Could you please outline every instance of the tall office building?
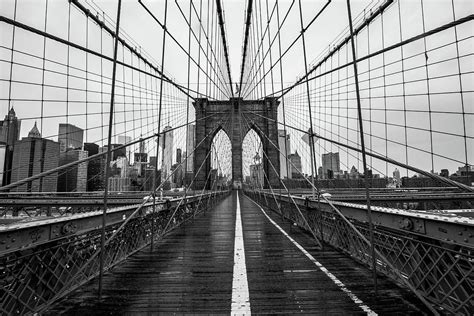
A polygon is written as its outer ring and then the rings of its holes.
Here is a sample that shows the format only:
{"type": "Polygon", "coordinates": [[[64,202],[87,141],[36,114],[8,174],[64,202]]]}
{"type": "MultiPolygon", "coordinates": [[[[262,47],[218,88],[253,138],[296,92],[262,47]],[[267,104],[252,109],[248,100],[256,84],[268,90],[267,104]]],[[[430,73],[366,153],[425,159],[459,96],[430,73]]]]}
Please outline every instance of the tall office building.
{"type": "MultiPolygon", "coordinates": [[[[71,168],[59,172],[58,183],[57,192],[84,192],[87,190],[88,162],[83,162],[71,168]]],[[[84,159],[88,157],[88,152],[81,150],[70,150],[65,152],[61,152],[59,156],[59,164],[60,166],[76,161],[84,159]]]]}
{"type": "MultiPolygon", "coordinates": [[[[163,159],[162,168],[162,172],[161,174],[164,182],[170,176],[171,172],[171,168],[173,164],[173,144],[174,138],[173,131],[171,126],[166,126],[163,131],[163,135],[160,139],[160,143],[162,150],[163,159]]],[[[169,178],[168,181],[172,181],[169,178]]]]}
{"type": "Polygon", "coordinates": [[[291,178],[302,178],[302,168],[301,157],[296,150],[295,153],[289,155],[290,167],[290,171],[291,178]]]}
{"type": "Polygon", "coordinates": [[[142,177],[145,176],[145,169],[148,164],[148,162],[147,164],[148,158],[145,147],[145,143],[142,139],[139,143],[139,151],[138,153],[134,153],[134,161],[136,168],[138,172],[138,176],[142,177]]]}
{"type": "Polygon", "coordinates": [[[177,148],[176,153],[176,162],[179,164],[181,164],[182,160],[182,152],[181,148],[177,148]]]}
{"type": "Polygon", "coordinates": [[[65,152],[72,149],[82,149],[83,143],[83,135],[84,131],[80,128],[71,124],[67,124],[61,123],[59,126],[58,139],[60,146],[60,152],[65,152]]]}
{"type": "Polygon", "coordinates": [[[4,185],[3,184],[3,179],[5,163],[6,153],[6,144],[2,142],[0,142],[0,186],[4,185]]]}
{"type": "MultiPolygon", "coordinates": [[[[120,145],[124,145],[130,143],[132,140],[131,136],[121,135],[117,137],[117,144],[120,145]]],[[[127,158],[130,162],[131,160],[131,156],[132,146],[126,146],[124,150],[127,154],[127,158]]]]}
{"type": "Polygon", "coordinates": [[[395,169],[393,172],[393,176],[394,182],[397,187],[400,187],[402,182],[401,181],[400,171],[396,168],[395,169]]]}
{"type": "Polygon", "coordinates": [[[325,179],[330,179],[334,178],[334,175],[340,172],[340,163],[339,154],[337,151],[336,153],[328,152],[330,153],[322,154],[322,161],[323,175],[325,179]]]}
{"type": "MultiPolygon", "coordinates": [[[[102,168],[104,164],[103,161],[105,161],[105,156],[104,156],[88,161],[87,172],[87,191],[98,191],[103,190],[104,187],[105,169],[102,168]]],[[[88,157],[99,153],[99,145],[92,143],[84,143],[84,151],[88,151],[88,157]]]]}
{"type": "Polygon", "coordinates": [[[150,156],[149,159],[149,166],[153,168],[155,168],[155,167],[157,163],[157,157],[155,156],[150,156]]]}
{"type": "Polygon", "coordinates": [[[285,134],[285,130],[278,130],[278,140],[280,155],[280,176],[282,179],[287,178],[289,178],[288,173],[289,162],[287,162],[287,160],[291,152],[290,141],[290,135],[285,134]]]}
{"type": "Polygon", "coordinates": [[[139,153],[144,154],[142,153],[146,153],[145,142],[146,141],[142,140],[139,143],[139,153]]]}
{"type": "MultiPolygon", "coordinates": [[[[15,148],[13,156],[13,165],[11,181],[15,182],[41,173],[58,167],[59,153],[59,143],[54,141],[42,138],[36,123],[28,135],[15,143],[15,148]]],[[[53,192],[57,191],[57,184],[58,174],[54,173],[49,175],[22,185],[17,187],[12,191],[23,192],[53,192]]]]}
{"type": "Polygon", "coordinates": [[[250,165],[250,179],[251,185],[255,188],[262,188],[264,185],[264,177],[263,164],[261,163],[256,163],[258,164],[254,164],[250,165]]]}
{"type": "MultiPolygon", "coordinates": [[[[186,148],[186,153],[190,155],[187,157],[186,168],[186,172],[189,173],[194,173],[194,154],[193,152],[195,144],[195,125],[190,125],[187,127],[186,148]]],[[[184,155],[184,159],[182,160],[186,159],[186,155],[184,155]]]]}
{"type": "MultiPolygon", "coordinates": [[[[112,153],[111,157],[111,161],[114,161],[120,157],[127,157],[127,155],[126,148],[124,147],[119,149],[115,149],[122,146],[123,145],[118,144],[111,144],[111,153],[112,153]]],[[[99,153],[102,153],[107,151],[108,146],[106,145],[104,146],[99,148],[99,153]]],[[[104,159],[106,158],[106,155],[103,155],[104,159]]]]}
{"type": "Polygon", "coordinates": [[[13,106],[9,111],[4,120],[0,122],[0,143],[3,149],[1,154],[3,157],[3,163],[1,163],[0,170],[1,174],[0,185],[6,185],[11,183],[11,175],[13,160],[13,154],[14,146],[15,142],[19,140],[20,131],[21,127],[21,120],[17,119],[13,106]]]}

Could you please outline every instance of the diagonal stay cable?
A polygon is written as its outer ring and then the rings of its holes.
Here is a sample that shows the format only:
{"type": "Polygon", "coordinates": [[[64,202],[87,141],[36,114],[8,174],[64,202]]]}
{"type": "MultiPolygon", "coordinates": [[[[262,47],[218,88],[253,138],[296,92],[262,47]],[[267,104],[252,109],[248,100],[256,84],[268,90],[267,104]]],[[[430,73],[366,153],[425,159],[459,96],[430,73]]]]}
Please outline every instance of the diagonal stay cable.
{"type": "MultiPolygon", "coordinates": [[[[292,202],[293,202],[297,209],[304,223],[313,236],[319,248],[320,249],[324,248],[323,247],[319,239],[314,231],[311,227],[294,199],[291,197],[292,202]]],[[[274,146],[279,152],[279,149],[277,145],[273,143],[267,135],[255,124],[251,125],[253,126],[259,131],[259,134],[263,135],[272,146],[274,146]]],[[[270,164],[273,170],[277,175],[279,173],[278,172],[268,156],[266,155],[265,151],[263,151],[264,154],[267,158],[267,160],[270,164]]],[[[244,114],[241,116],[245,121],[249,127],[251,126],[244,114]]],[[[287,191],[289,191],[288,190],[282,179],[278,179],[287,191]]]]}
{"type": "MultiPolygon", "coordinates": [[[[224,76],[220,67],[218,67],[218,69],[221,75],[219,76],[218,72],[213,65],[208,55],[204,50],[203,46],[196,35],[193,29],[192,28],[191,23],[186,16],[182,9],[177,0],[175,0],[175,2],[180,13],[183,18],[188,26],[188,28],[196,41],[198,43],[199,49],[199,50],[203,52],[203,54],[206,58],[207,64],[208,62],[211,66],[212,70],[217,76],[220,82],[220,83],[225,85],[225,80],[224,76]],[[224,82],[221,81],[224,79],[224,82]]],[[[193,2],[191,1],[189,6],[193,6],[193,2]]],[[[214,53],[214,60],[218,61],[214,53]]],[[[198,18],[198,21],[202,24],[201,19],[198,18]]],[[[197,64],[200,64],[199,60],[198,60],[197,64]]],[[[202,25],[200,25],[200,30],[202,27],[202,25]]],[[[211,51],[213,52],[212,48],[211,51]]]]}
{"type": "MultiPolygon", "coordinates": [[[[195,175],[192,180],[190,184],[186,189],[184,195],[185,197],[187,192],[190,188],[191,188],[194,182],[194,181],[204,165],[207,163],[207,160],[211,153],[211,149],[210,151],[209,149],[206,155],[198,169],[195,173],[195,175]]],[[[222,120],[221,119],[220,123],[216,124],[216,127],[209,133],[201,141],[194,149],[191,153],[192,154],[204,141],[206,139],[212,135],[213,135],[215,131],[219,129],[222,122],[222,120]]],[[[168,228],[171,221],[174,217],[177,211],[181,205],[183,200],[182,198],[176,207],[172,215],[168,221],[163,231],[166,232],[167,228],[168,228]]],[[[225,124],[230,118],[230,117],[223,123],[225,124]]],[[[188,153],[186,158],[191,155],[188,153]]],[[[177,168],[172,172],[176,172],[177,168]]],[[[207,184],[207,179],[206,182],[207,184]]]]}
{"type": "MultiPolygon", "coordinates": [[[[474,192],[474,188],[461,183],[423,170],[418,168],[381,155],[375,152],[368,150],[366,154],[372,157],[398,166],[410,170],[451,186],[456,187],[468,192],[474,192]]],[[[361,149],[356,147],[345,144],[331,139],[315,133],[314,137],[321,139],[342,147],[359,152],[361,152],[361,149]]],[[[308,132],[296,127],[287,124],[286,126],[292,129],[303,133],[308,135],[308,132]]],[[[253,112],[252,114],[270,120],[274,121],[278,124],[283,125],[283,123],[278,122],[278,121],[261,115],[253,112]]]]}
{"type": "MultiPolygon", "coordinates": [[[[101,248],[98,248],[80,268],[73,276],[69,278],[69,280],[64,283],[63,287],[64,291],[60,291],[55,297],[59,297],[64,294],[64,292],[68,289],[71,284],[86,268],[99,254],[101,252],[101,248]]],[[[152,195],[149,195],[147,199],[146,199],[138,206],[136,210],[131,213],[127,218],[118,228],[114,230],[111,236],[106,240],[104,244],[104,249],[128,223],[149,201],[152,195]]],[[[203,143],[207,138],[211,136],[218,127],[218,126],[205,136],[195,147],[193,151],[186,154],[189,156],[193,154],[197,147],[203,143]]],[[[171,178],[178,169],[176,169],[156,188],[155,193],[159,190],[167,180],[171,178]]],[[[206,161],[204,159],[203,163],[206,161]]]]}
{"type": "MultiPolygon", "coordinates": [[[[0,192],[5,191],[18,186],[46,176],[55,173],[64,169],[72,167],[77,165],[81,163],[96,159],[106,155],[106,152],[102,152],[79,160],[74,161],[56,168],[52,169],[46,171],[24,179],[18,181],[4,186],[0,187],[0,192]]],[[[117,151],[129,146],[140,143],[139,142],[148,140],[159,135],[163,134],[165,132],[160,132],[128,143],[126,144],[111,148],[111,151],[117,151]]],[[[218,114],[213,114],[191,122],[187,124],[180,125],[167,131],[168,132],[180,128],[187,126],[188,124],[192,124],[202,120],[205,120],[218,114]]]]}
{"type": "MultiPolygon", "coordinates": [[[[474,20],[474,13],[451,22],[445,24],[441,26],[428,31],[424,32],[402,41],[374,52],[358,58],[355,62],[359,63],[362,61],[375,57],[379,55],[427,37],[441,32],[446,30],[452,27],[458,26],[468,22],[474,20]]],[[[281,93],[277,98],[277,100],[281,98],[297,86],[306,82],[314,80],[318,78],[329,74],[353,65],[354,61],[352,61],[316,75],[314,77],[308,78],[309,74],[313,73],[316,69],[328,59],[334,52],[332,51],[328,55],[312,68],[309,70],[307,75],[305,74],[303,79],[301,79],[291,86],[287,87],[280,91],[275,92],[274,94],[281,93]]],[[[345,45],[347,40],[351,40],[348,38],[344,42],[345,45]]]]}
{"type": "Polygon", "coordinates": [[[193,62],[197,67],[199,69],[203,72],[214,85],[216,87],[223,93],[225,94],[225,92],[216,83],[207,72],[204,71],[204,70],[191,55],[189,51],[184,48],[175,37],[171,34],[166,26],[162,24],[159,20],[142,1],[143,0],[138,0],[138,1],[145,10],[155,21],[169,36],[178,46],[193,62]]]}
{"type": "MultiPolygon", "coordinates": [[[[326,9],[328,7],[332,0],[327,0],[327,1],[324,5],[313,18],[305,27],[303,27],[300,33],[294,40],[287,48],[279,57],[271,67],[267,70],[259,81],[255,84],[253,89],[261,83],[261,82],[278,63],[289,51],[297,42],[309,28],[326,9]]],[[[259,67],[260,68],[261,64],[259,67]]]]}

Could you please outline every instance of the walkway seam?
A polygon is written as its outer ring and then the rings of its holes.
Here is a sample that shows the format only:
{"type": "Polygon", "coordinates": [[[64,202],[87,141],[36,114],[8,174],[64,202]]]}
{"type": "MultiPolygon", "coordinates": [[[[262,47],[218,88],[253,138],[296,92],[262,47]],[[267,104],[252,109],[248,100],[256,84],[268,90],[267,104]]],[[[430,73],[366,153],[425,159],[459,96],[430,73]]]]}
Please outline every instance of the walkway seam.
{"type": "Polygon", "coordinates": [[[251,314],[247,276],[247,272],[245,260],[245,254],[243,234],[241,215],[239,198],[239,194],[237,190],[236,219],[235,230],[234,259],[232,293],[232,298],[231,315],[249,315],[251,314]]]}
{"type": "Polygon", "coordinates": [[[307,256],[310,260],[338,286],[356,305],[369,315],[374,316],[378,314],[372,310],[361,300],[351,291],[334,275],[318,261],[308,252],[296,241],[290,236],[272,219],[268,215],[259,204],[254,201],[250,198],[246,196],[250,201],[257,205],[266,217],[275,227],[279,229],[281,233],[287,237],[295,246],[307,256]]]}

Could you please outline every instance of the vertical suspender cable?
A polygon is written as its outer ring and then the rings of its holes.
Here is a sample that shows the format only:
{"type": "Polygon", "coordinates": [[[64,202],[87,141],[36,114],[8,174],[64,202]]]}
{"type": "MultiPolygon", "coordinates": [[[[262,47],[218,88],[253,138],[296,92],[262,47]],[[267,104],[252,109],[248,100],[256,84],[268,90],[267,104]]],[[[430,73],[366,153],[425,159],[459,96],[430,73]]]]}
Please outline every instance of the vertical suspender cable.
{"type": "MultiPolygon", "coordinates": [[[[41,96],[41,102],[40,127],[41,125],[40,130],[41,135],[43,135],[43,127],[44,121],[43,123],[44,111],[44,98],[45,84],[44,86],[45,80],[45,73],[46,51],[46,37],[44,37],[43,40],[43,45],[42,66],[42,78],[41,89],[42,87],[41,96]]],[[[48,31],[47,30],[48,4],[48,0],[46,0],[45,7],[45,13],[44,32],[48,31]]]]}
{"type": "MultiPolygon", "coordinates": [[[[189,123],[190,97],[189,99],[190,83],[190,77],[191,55],[191,34],[192,26],[191,28],[192,22],[192,1],[190,1],[189,8],[189,19],[188,42],[188,49],[189,53],[188,57],[187,74],[187,90],[188,94],[186,98],[186,126],[185,145],[186,150],[188,147],[188,139],[189,123]]],[[[185,159],[184,177],[186,177],[186,173],[187,169],[186,167],[187,163],[187,155],[188,157],[187,153],[185,159]]],[[[184,199],[186,199],[187,192],[187,188],[184,192],[184,199]]],[[[182,168],[182,165],[180,160],[180,166],[177,166],[182,168]]],[[[200,52],[200,50],[198,47],[198,51],[200,52]]],[[[198,71],[199,73],[199,68],[198,71]]]]}
{"type": "MultiPolygon", "coordinates": [[[[157,137],[156,153],[154,177],[153,186],[153,213],[155,213],[156,207],[156,203],[157,179],[158,167],[159,147],[160,141],[161,119],[162,112],[163,90],[163,76],[161,76],[160,79],[159,104],[158,116],[157,137]]],[[[164,26],[162,43],[161,66],[161,74],[163,74],[165,61],[166,32],[167,19],[168,5],[168,0],[165,0],[164,22],[164,26]]],[[[151,249],[153,249],[154,235],[155,235],[154,222],[155,219],[153,215],[152,226],[151,249]]],[[[160,181],[161,186],[161,179],[163,179],[163,156],[162,154],[162,159],[160,181]]],[[[163,140],[163,153],[164,155],[164,139],[163,140]]]]}
{"type": "MultiPolygon", "coordinates": [[[[466,128],[466,118],[465,103],[463,95],[463,87],[461,67],[459,43],[458,36],[457,28],[458,27],[454,26],[454,31],[456,47],[456,57],[458,74],[459,84],[459,90],[461,107],[462,113],[463,133],[464,151],[465,161],[466,183],[469,184],[470,182],[468,158],[468,150],[466,128]]],[[[452,13],[453,21],[456,21],[456,14],[454,4],[454,0],[452,0],[451,3],[452,9],[452,13]]]]}
{"type": "Polygon", "coordinates": [[[350,4],[350,0],[347,0],[347,8],[350,32],[350,37],[351,41],[353,62],[354,73],[354,77],[356,88],[357,105],[358,115],[358,119],[360,136],[362,156],[364,172],[364,178],[366,194],[367,204],[367,214],[369,223],[370,235],[371,252],[373,272],[374,291],[377,295],[377,281],[376,262],[374,242],[374,238],[371,208],[369,187],[368,174],[364,136],[362,115],[360,95],[358,76],[357,59],[355,48],[354,33],[353,29],[351,9],[350,4]]]}
{"type": "Polygon", "coordinates": [[[229,58],[228,54],[226,36],[225,32],[222,6],[220,0],[216,0],[217,12],[218,16],[222,42],[224,55],[227,68],[228,79],[229,81],[228,86],[229,84],[231,96],[233,96],[233,91],[231,75],[229,58]]]}
{"type": "MultiPolygon", "coordinates": [[[[308,105],[309,117],[310,127],[309,131],[310,153],[312,180],[313,185],[312,187],[312,191],[313,199],[315,196],[315,188],[314,184],[315,176],[316,161],[315,157],[314,140],[313,123],[311,105],[310,95],[309,88],[309,83],[310,82],[306,81],[306,93],[308,105]]],[[[301,34],[303,50],[305,73],[309,72],[308,71],[306,48],[304,32],[305,32],[303,21],[302,6],[301,0],[299,0],[299,11],[301,30],[301,34]]]]}
{"type": "Polygon", "coordinates": [[[118,0],[117,13],[116,28],[114,36],[115,40],[114,47],[114,51],[113,64],[111,90],[110,100],[109,117],[107,150],[105,170],[104,197],[104,203],[102,217],[101,246],[100,258],[99,277],[99,299],[102,295],[102,283],[104,266],[105,240],[105,234],[106,216],[107,210],[108,188],[108,182],[110,174],[111,150],[112,129],[113,125],[114,105],[115,86],[116,78],[117,55],[118,47],[118,40],[120,23],[121,9],[121,4],[122,0],[118,0]]]}
{"type": "Polygon", "coordinates": [[[244,39],[244,45],[242,57],[241,68],[240,78],[239,85],[239,92],[238,97],[240,98],[241,96],[243,81],[244,72],[246,56],[247,52],[248,44],[249,31],[251,22],[252,8],[253,0],[248,0],[247,12],[246,19],[246,25],[244,39]]]}
{"type": "MultiPolygon", "coordinates": [[[[11,177],[12,171],[12,159],[10,159],[13,149],[13,144],[9,143],[7,138],[6,147],[6,152],[8,159],[5,159],[4,165],[4,169],[2,185],[10,184],[11,177]]],[[[12,98],[11,100],[12,90],[13,68],[13,63],[15,47],[15,36],[16,26],[13,25],[12,32],[11,48],[10,63],[9,86],[8,102],[9,101],[8,107],[9,113],[12,108],[13,110],[12,98]]],[[[16,21],[17,9],[17,0],[15,0],[13,17],[16,21]]],[[[11,122],[9,116],[9,120],[7,126],[7,132],[6,130],[7,135],[10,135],[11,122]]]]}

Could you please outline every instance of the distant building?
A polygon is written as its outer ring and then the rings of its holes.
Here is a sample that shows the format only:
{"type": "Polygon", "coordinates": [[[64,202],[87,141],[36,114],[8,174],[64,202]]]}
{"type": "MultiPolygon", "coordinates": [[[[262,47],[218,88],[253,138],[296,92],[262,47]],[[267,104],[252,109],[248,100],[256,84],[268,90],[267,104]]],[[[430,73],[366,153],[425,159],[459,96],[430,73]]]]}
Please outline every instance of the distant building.
{"type": "Polygon", "coordinates": [[[328,152],[330,153],[322,154],[322,161],[323,175],[324,179],[333,179],[335,174],[339,174],[340,172],[340,163],[339,154],[337,151],[336,153],[328,152]]]}
{"type": "Polygon", "coordinates": [[[58,139],[60,146],[60,152],[64,152],[73,149],[82,149],[83,143],[83,135],[84,131],[80,128],[71,124],[60,123],[59,126],[58,139]]]}
{"type": "MultiPolygon", "coordinates": [[[[195,125],[188,125],[187,129],[186,144],[186,152],[189,156],[188,158],[187,156],[186,169],[185,167],[187,173],[188,172],[193,173],[194,171],[194,153],[193,153],[195,145],[195,125]]],[[[186,159],[186,155],[184,155],[185,160],[186,159]]]]}
{"type": "Polygon", "coordinates": [[[400,187],[402,183],[400,175],[400,171],[396,168],[395,169],[393,172],[393,181],[396,187],[400,187]]]}
{"type": "Polygon", "coordinates": [[[251,185],[255,188],[262,188],[264,185],[264,176],[263,167],[262,163],[260,163],[256,164],[250,165],[250,181],[251,185]]]}
{"type": "MultiPolygon", "coordinates": [[[[99,191],[104,189],[105,167],[105,156],[104,156],[88,161],[87,170],[87,191],[99,191]]],[[[99,153],[99,145],[92,143],[84,143],[84,151],[88,151],[88,157],[99,153]]]]}
{"type": "Polygon", "coordinates": [[[121,145],[123,145],[131,142],[132,139],[131,136],[121,135],[120,134],[117,138],[117,143],[121,145]]]}
{"type": "Polygon", "coordinates": [[[358,179],[360,176],[359,172],[358,172],[357,168],[354,167],[356,166],[352,166],[351,171],[350,169],[349,175],[350,179],[358,179]]]}
{"type": "MultiPolygon", "coordinates": [[[[111,151],[112,155],[111,157],[111,161],[115,161],[119,157],[127,157],[126,147],[121,148],[119,149],[115,149],[123,146],[120,144],[111,144],[111,151]]],[[[106,145],[100,148],[99,149],[99,153],[107,152],[107,150],[108,146],[106,145]]],[[[106,158],[106,155],[104,155],[104,158],[106,158]]]]}
{"type": "Polygon", "coordinates": [[[145,141],[141,139],[139,143],[139,153],[143,154],[146,153],[145,141]]]}
{"type": "MultiPolygon", "coordinates": [[[[28,135],[15,143],[15,148],[13,156],[13,164],[11,181],[16,182],[58,167],[59,157],[59,143],[48,139],[42,139],[36,123],[28,135]]],[[[57,192],[57,181],[58,177],[57,172],[17,187],[11,191],[24,192],[57,192]]]]}
{"type": "Polygon", "coordinates": [[[458,171],[457,169],[456,174],[458,176],[464,176],[468,175],[472,172],[471,170],[471,166],[467,165],[466,166],[458,167],[458,171]]]}
{"type": "Polygon", "coordinates": [[[155,156],[150,156],[149,159],[149,166],[153,167],[154,169],[157,164],[157,157],[155,156]]]}
{"type": "MultiPolygon", "coordinates": [[[[58,181],[57,192],[83,192],[87,190],[88,162],[83,162],[71,168],[59,172],[58,181]]],[[[60,166],[76,161],[87,158],[89,152],[81,150],[70,150],[65,152],[60,152],[59,159],[59,166],[60,166]]]]}
{"type": "Polygon", "coordinates": [[[183,178],[184,174],[183,169],[183,164],[177,163],[178,164],[174,164],[171,169],[172,174],[173,174],[170,180],[171,183],[175,184],[175,187],[182,187],[183,185],[183,178]]]}
{"type": "Polygon", "coordinates": [[[173,131],[171,126],[166,126],[163,131],[163,133],[160,138],[160,143],[162,150],[163,159],[162,168],[162,173],[163,183],[170,176],[173,159],[173,152],[174,138],[173,131]]]}
{"type": "Polygon", "coordinates": [[[13,106],[5,117],[3,121],[0,121],[0,146],[4,148],[0,154],[4,159],[0,158],[3,162],[1,163],[0,170],[0,186],[10,184],[11,182],[13,159],[14,144],[19,140],[21,125],[21,120],[17,119],[13,106]]]}
{"type": "Polygon", "coordinates": [[[295,153],[289,155],[290,166],[291,174],[291,178],[295,179],[302,178],[303,178],[302,173],[302,167],[301,158],[297,151],[295,151],[295,153]]]}
{"type": "Polygon", "coordinates": [[[143,191],[152,191],[154,188],[153,183],[154,178],[157,183],[156,182],[156,186],[159,186],[159,172],[156,172],[156,176],[155,174],[154,176],[155,168],[145,168],[144,170],[144,174],[142,188],[143,186],[143,191]]]}
{"type": "Polygon", "coordinates": [[[176,153],[176,162],[180,164],[182,161],[182,150],[179,148],[177,148],[176,153]]]}
{"type": "Polygon", "coordinates": [[[145,167],[147,167],[148,163],[147,162],[147,154],[145,153],[134,153],[134,164],[136,167],[138,171],[138,176],[143,176],[145,167]]]}
{"type": "Polygon", "coordinates": [[[4,143],[0,142],[0,186],[4,185],[3,184],[3,180],[6,156],[6,152],[7,148],[6,143],[4,143]]]}
{"type": "Polygon", "coordinates": [[[130,166],[127,158],[125,157],[120,157],[115,161],[115,165],[120,171],[119,175],[123,178],[129,177],[129,172],[130,166]]]}
{"type": "Polygon", "coordinates": [[[280,176],[282,179],[290,177],[288,175],[289,164],[287,160],[291,152],[290,141],[290,135],[286,135],[285,130],[278,130],[278,140],[280,155],[280,176]]]}

